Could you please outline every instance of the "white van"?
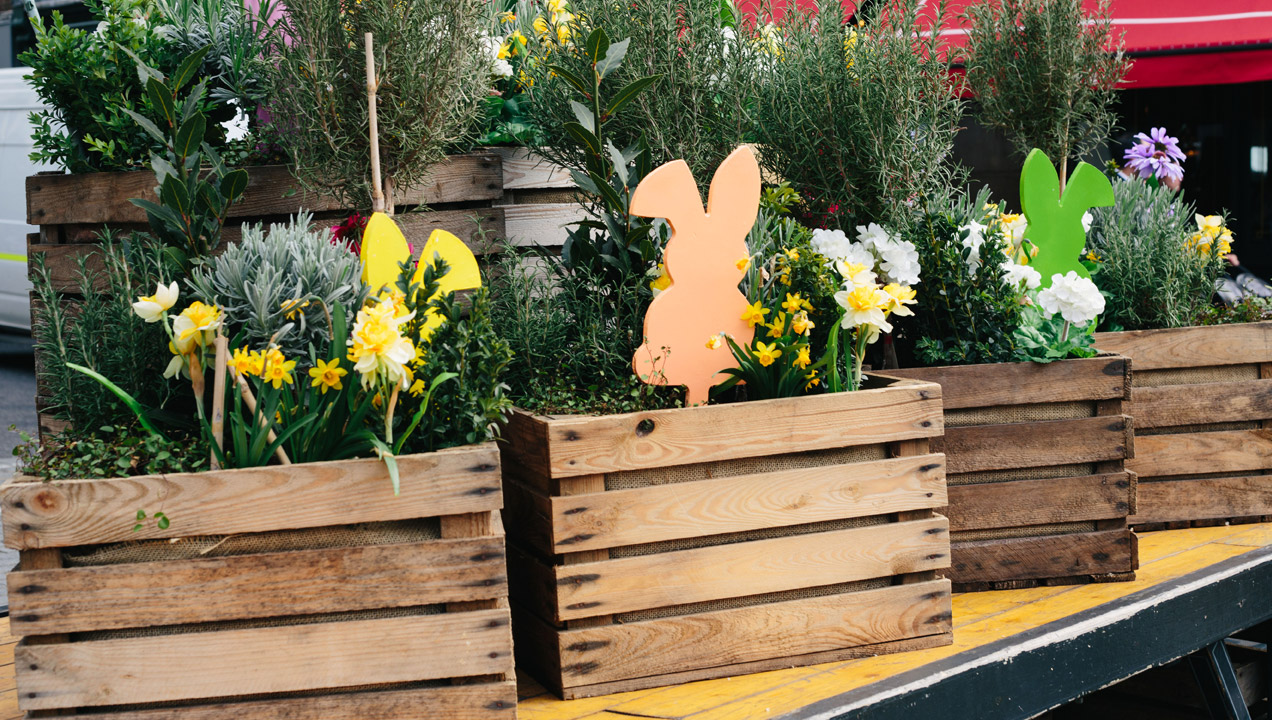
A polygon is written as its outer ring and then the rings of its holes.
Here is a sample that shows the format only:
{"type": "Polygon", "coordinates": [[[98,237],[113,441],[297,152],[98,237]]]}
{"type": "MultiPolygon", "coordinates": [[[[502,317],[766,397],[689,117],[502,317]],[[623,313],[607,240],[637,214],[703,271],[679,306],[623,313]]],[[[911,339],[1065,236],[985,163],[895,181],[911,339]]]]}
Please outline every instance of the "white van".
{"type": "Polygon", "coordinates": [[[25,331],[30,330],[29,292],[31,287],[27,277],[26,254],[26,238],[29,233],[37,232],[39,228],[27,224],[25,181],[27,177],[50,167],[35,165],[28,157],[32,150],[31,133],[28,114],[43,107],[37,95],[23,77],[30,72],[30,67],[0,68],[0,327],[25,331]]]}

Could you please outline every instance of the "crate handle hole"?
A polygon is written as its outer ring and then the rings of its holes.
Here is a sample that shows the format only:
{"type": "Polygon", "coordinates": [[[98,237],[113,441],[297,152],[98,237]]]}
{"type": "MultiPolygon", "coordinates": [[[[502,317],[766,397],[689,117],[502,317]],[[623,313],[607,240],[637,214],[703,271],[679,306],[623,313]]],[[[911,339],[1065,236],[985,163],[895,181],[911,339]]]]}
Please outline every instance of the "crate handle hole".
{"type": "Polygon", "coordinates": [[[655,428],[655,422],[651,419],[644,419],[639,422],[636,427],[636,435],[639,437],[644,437],[652,433],[655,428]]]}

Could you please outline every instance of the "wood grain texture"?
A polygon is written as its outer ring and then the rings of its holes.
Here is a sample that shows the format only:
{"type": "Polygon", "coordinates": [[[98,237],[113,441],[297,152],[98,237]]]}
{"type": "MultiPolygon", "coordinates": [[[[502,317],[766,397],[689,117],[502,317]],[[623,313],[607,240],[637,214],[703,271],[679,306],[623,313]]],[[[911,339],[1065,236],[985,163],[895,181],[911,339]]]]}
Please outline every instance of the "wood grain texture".
{"type": "Polygon", "coordinates": [[[406,544],[339,548],[185,560],[14,572],[9,575],[11,627],[19,636],[196,623],[289,615],[299,615],[492,599],[508,595],[502,539],[487,537],[406,544]]]}
{"type": "Polygon", "coordinates": [[[1116,352],[1131,358],[1136,370],[1152,370],[1174,368],[1272,362],[1272,322],[1103,333],[1095,333],[1095,346],[1103,351],[1116,352]]]}
{"type": "Polygon", "coordinates": [[[1085,533],[953,543],[951,577],[957,583],[1001,580],[1005,578],[1026,579],[1127,572],[1136,569],[1137,559],[1132,532],[1126,529],[1085,533]]]}
{"type": "Polygon", "coordinates": [[[0,487],[5,541],[9,547],[25,549],[187,536],[229,534],[426,517],[495,510],[501,506],[498,454],[493,444],[398,457],[402,495],[394,497],[385,466],[377,458],[160,476],[45,482],[21,477],[0,487]],[[167,531],[151,525],[135,533],[132,529],[137,509],[162,510],[173,520],[167,531]]]}
{"type": "Polygon", "coordinates": [[[1122,357],[1099,356],[1094,358],[1074,359],[1045,364],[1027,362],[887,370],[886,374],[939,383],[942,387],[943,406],[947,409],[981,408],[995,406],[1124,398],[1129,386],[1129,374],[1126,359],[1122,357]]]}
{"type": "Polygon", "coordinates": [[[578,203],[547,203],[543,204],[511,205],[499,205],[495,207],[504,213],[505,230],[507,239],[518,246],[558,247],[563,245],[569,230],[566,225],[589,218],[584,209],[578,203]]]}
{"type": "Polygon", "coordinates": [[[547,424],[548,471],[556,478],[853,446],[939,436],[944,428],[939,385],[901,380],[891,387],[853,392],[603,416],[533,417],[534,421],[547,424]]]}
{"type": "Polygon", "coordinates": [[[946,505],[943,457],[937,454],[868,462],[797,469],[549,499],[554,538],[553,553],[613,547],[891,513],[946,505]]]}
{"type": "Polygon", "coordinates": [[[14,662],[26,668],[19,678],[20,707],[27,710],[140,703],[319,689],[511,672],[511,638],[507,610],[487,610],[474,612],[236,630],[168,636],[102,640],[39,646],[18,646],[14,662]],[[475,646],[490,651],[473,652],[475,646]]]}
{"type": "Polygon", "coordinates": [[[1272,474],[1234,477],[1176,480],[1162,480],[1140,483],[1138,512],[1128,520],[1134,525],[1189,520],[1223,519],[1272,515],[1272,474]]]}
{"type": "Polygon", "coordinates": [[[949,632],[951,628],[949,581],[938,581],[804,599],[564,632],[559,637],[564,684],[568,687],[749,662],[774,657],[789,657],[949,632]]]}
{"type": "Polygon", "coordinates": [[[1127,469],[1134,471],[1142,478],[1153,478],[1176,475],[1226,473],[1240,473],[1272,468],[1272,430],[1262,429],[1241,430],[1140,436],[1137,440],[1138,448],[1137,456],[1126,463],[1127,469]]]}
{"type": "Polygon", "coordinates": [[[1063,478],[1026,480],[953,486],[949,488],[949,507],[944,511],[950,522],[951,531],[1028,526],[1101,519],[1126,518],[1133,493],[1132,483],[1127,472],[1063,478]]]}
{"type": "MultiPolygon", "coordinates": [[[[128,201],[133,197],[157,201],[154,191],[156,183],[154,174],[148,170],[130,172],[66,175],[44,174],[28,177],[26,183],[28,224],[37,225],[80,223],[147,223],[145,212],[128,201]]],[[[492,153],[474,153],[449,158],[434,169],[422,187],[396,190],[394,199],[401,205],[445,203],[495,199],[502,195],[502,176],[500,158],[492,153]]],[[[228,225],[241,218],[294,214],[300,207],[317,212],[343,209],[342,205],[330,196],[303,193],[287,166],[258,166],[249,168],[249,185],[242,199],[231,208],[228,225]]]]}
{"type": "Polygon", "coordinates": [[[1131,411],[1136,427],[1140,429],[1272,419],[1272,380],[1252,380],[1243,382],[1229,382],[1133,388],[1131,411]]]}
{"type": "Polygon", "coordinates": [[[949,474],[1116,460],[1126,457],[1133,433],[1130,417],[1123,415],[998,425],[983,425],[948,428],[940,447],[946,454],[949,474]]]}
{"type": "Polygon", "coordinates": [[[199,705],[85,714],[57,715],[68,720],[245,720],[421,720],[513,720],[516,716],[517,689],[514,682],[508,681],[440,688],[370,692],[346,693],[325,696],[199,705]]]}
{"type": "Polygon", "coordinates": [[[557,621],[812,587],[948,567],[948,522],[943,516],[926,520],[879,525],[639,556],[554,568],[557,587],[557,621]]]}
{"type": "Polygon", "coordinates": [[[490,149],[501,157],[503,174],[503,189],[508,190],[551,189],[571,189],[576,187],[569,173],[565,168],[551,164],[547,160],[520,147],[498,147],[490,149]]]}

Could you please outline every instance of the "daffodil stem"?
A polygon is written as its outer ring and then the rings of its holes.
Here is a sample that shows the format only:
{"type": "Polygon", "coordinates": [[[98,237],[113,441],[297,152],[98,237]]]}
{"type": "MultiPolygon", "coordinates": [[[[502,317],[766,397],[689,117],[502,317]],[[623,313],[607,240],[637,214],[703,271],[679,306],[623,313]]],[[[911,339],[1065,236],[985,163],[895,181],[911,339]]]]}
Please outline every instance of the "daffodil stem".
{"type": "MultiPolygon", "coordinates": [[[[241,396],[250,414],[257,415],[257,404],[256,399],[243,375],[234,370],[234,376],[241,396]]],[[[267,437],[270,443],[275,442],[277,438],[269,420],[262,415],[258,419],[262,428],[268,428],[267,437]]],[[[281,465],[290,465],[291,461],[280,444],[276,449],[275,454],[281,465]]]]}
{"type": "Polygon", "coordinates": [[[838,350],[838,343],[842,330],[837,321],[836,325],[829,334],[828,350],[829,364],[829,379],[828,390],[831,392],[839,392],[842,390],[838,368],[839,357],[838,350]]]}
{"type": "Polygon", "coordinates": [[[386,444],[392,448],[393,443],[393,432],[392,423],[396,405],[401,386],[398,383],[393,389],[386,408],[385,425],[386,444]]]}

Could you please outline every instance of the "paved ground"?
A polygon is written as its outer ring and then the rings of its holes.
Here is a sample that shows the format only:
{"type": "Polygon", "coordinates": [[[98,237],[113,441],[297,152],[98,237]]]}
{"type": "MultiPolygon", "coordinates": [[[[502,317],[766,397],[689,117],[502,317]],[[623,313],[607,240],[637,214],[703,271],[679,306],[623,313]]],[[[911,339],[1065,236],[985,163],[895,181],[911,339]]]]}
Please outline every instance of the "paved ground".
{"type": "MultiPolygon", "coordinates": [[[[11,425],[34,435],[38,426],[34,403],[35,391],[34,363],[29,336],[0,332],[0,481],[7,479],[14,472],[16,464],[12,451],[21,441],[17,431],[9,431],[11,425]]],[[[7,610],[7,589],[2,575],[17,563],[17,553],[0,547],[0,606],[7,610]]]]}

